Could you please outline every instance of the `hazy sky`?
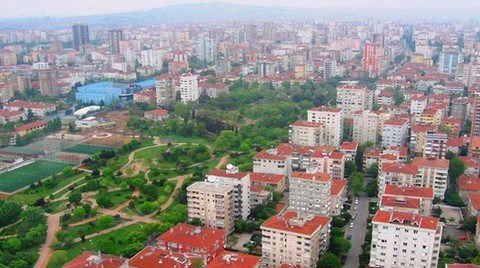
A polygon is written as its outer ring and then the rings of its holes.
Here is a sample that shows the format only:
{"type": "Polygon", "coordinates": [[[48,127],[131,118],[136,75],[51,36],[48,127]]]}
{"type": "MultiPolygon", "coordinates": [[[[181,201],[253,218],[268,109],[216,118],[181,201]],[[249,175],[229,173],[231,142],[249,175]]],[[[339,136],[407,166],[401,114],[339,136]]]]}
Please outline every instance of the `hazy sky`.
{"type": "MultiPolygon", "coordinates": [[[[0,18],[35,17],[54,16],[59,17],[81,15],[103,14],[123,12],[147,9],[176,4],[198,2],[213,2],[206,0],[0,0],[0,18]]],[[[270,6],[290,6],[315,8],[328,7],[353,8],[385,7],[400,8],[422,8],[439,9],[446,13],[451,9],[460,9],[465,10],[480,9],[480,0],[332,0],[235,0],[226,0],[222,2],[228,2],[255,5],[270,6]]]]}

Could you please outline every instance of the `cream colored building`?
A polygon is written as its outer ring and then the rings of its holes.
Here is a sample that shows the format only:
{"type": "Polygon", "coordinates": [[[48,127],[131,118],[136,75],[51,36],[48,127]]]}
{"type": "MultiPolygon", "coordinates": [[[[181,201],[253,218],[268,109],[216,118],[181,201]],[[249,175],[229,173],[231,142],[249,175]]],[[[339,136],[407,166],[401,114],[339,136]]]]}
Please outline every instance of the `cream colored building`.
{"type": "Polygon", "coordinates": [[[352,140],[361,144],[370,141],[377,145],[377,140],[379,121],[379,116],[375,113],[368,110],[358,110],[353,115],[353,129],[352,140]]]}
{"type": "Polygon", "coordinates": [[[443,159],[434,159],[419,157],[413,159],[412,164],[418,167],[419,173],[417,177],[422,180],[423,187],[431,187],[434,189],[434,193],[435,197],[443,198],[448,184],[448,178],[449,160],[443,159]]]}
{"type": "Polygon", "coordinates": [[[305,268],[316,267],[319,256],[325,253],[328,247],[329,241],[329,233],[331,218],[323,216],[303,215],[292,211],[288,211],[277,216],[273,216],[263,223],[261,227],[262,235],[262,267],[280,267],[286,265],[296,266],[305,268]]]}
{"type": "Polygon", "coordinates": [[[196,218],[200,219],[201,221],[206,227],[223,230],[228,234],[234,231],[234,205],[235,195],[233,186],[227,186],[216,183],[204,182],[196,182],[187,187],[187,193],[188,215],[189,220],[196,218]]]}
{"type": "Polygon", "coordinates": [[[321,123],[314,123],[306,122],[299,120],[289,126],[289,142],[294,144],[306,146],[320,146],[325,144],[325,125],[321,123]]]}
{"type": "Polygon", "coordinates": [[[337,107],[343,110],[343,116],[346,118],[352,118],[354,113],[359,110],[371,110],[373,103],[373,91],[369,90],[364,86],[361,86],[353,84],[342,84],[337,87],[337,97],[336,101],[337,103],[337,107]]]}
{"type": "Polygon", "coordinates": [[[180,77],[180,93],[181,101],[184,102],[193,101],[197,101],[200,96],[200,89],[198,85],[198,76],[196,75],[189,74],[185,74],[180,77]]]}
{"type": "Polygon", "coordinates": [[[176,101],[176,84],[175,86],[177,80],[172,76],[164,75],[166,76],[161,76],[157,77],[156,82],[156,94],[157,106],[166,108],[176,101]]]}
{"type": "Polygon", "coordinates": [[[372,220],[373,230],[369,267],[413,267],[432,268],[437,267],[440,249],[443,227],[437,218],[428,217],[416,214],[398,212],[378,211],[372,220]]]}
{"type": "Polygon", "coordinates": [[[325,145],[330,146],[339,146],[342,140],[343,132],[343,115],[341,109],[324,107],[325,106],[321,106],[308,110],[308,122],[317,123],[323,123],[325,128],[325,145]]]}
{"type": "Polygon", "coordinates": [[[331,211],[331,194],[332,180],[331,175],[324,173],[313,173],[313,174],[297,172],[293,172],[289,178],[289,209],[301,213],[305,213],[317,215],[329,215],[331,211]]]}

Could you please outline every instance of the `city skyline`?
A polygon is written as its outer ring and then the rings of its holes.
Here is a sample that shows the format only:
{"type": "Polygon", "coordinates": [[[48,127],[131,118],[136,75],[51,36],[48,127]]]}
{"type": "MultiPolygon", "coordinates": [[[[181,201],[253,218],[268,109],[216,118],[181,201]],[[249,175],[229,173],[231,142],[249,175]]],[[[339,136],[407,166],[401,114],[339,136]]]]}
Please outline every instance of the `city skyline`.
{"type": "Polygon", "coordinates": [[[334,2],[325,0],[321,0],[313,2],[306,0],[297,0],[293,6],[290,0],[264,0],[260,1],[248,0],[226,0],[222,1],[200,0],[164,0],[160,1],[148,0],[129,1],[123,0],[105,0],[101,1],[87,0],[78,1],[54,0],[23,0],[6,3],[6,0],[1,0],[3,8],[0,11],[0,19],[17,18],[48,17],[61,17],[82,16],[119,13],[152,9],[181,4],[202,3],[213,3],[218,2],[238,4],[258,6],[267,6],[289,8],[313,8],[317,9],[328,8],[344,8],[349,10],[372,8],[377,9],[381,8],[390,9],[424,9],[437,10],[445,12],[465,10],[466,11],[476,8],[480,8],[480,2],[469,0],[460,0],[455,2],[443,0],[436,1],[432,0],[414,1],[416,0],[408,0],[400,2],[394,1],[368,0],[363,1],[357,0],[339,0],[334,2]]]}

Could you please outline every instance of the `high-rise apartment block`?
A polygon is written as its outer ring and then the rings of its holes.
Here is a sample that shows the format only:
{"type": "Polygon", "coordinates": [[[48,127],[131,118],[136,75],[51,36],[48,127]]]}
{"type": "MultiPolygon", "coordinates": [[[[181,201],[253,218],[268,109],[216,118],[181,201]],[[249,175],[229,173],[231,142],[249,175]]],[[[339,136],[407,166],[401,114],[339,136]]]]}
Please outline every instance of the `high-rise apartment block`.
{"type": "Polygon", "coordinates": [[[372,221],[373,229],[370,258],[370,267],[423,267],[428,268],[433,267],[437,267],[441,243],[442,225],[437,218],[428,217],[416,214],[398,212],[378,211],[375,215],[372,221]]]}
{"type": "Polygon", "coordinates": [[[312,123],[299,120],[289,125],[289,142],[295,144],[307,146],[320,146],[325,144],[325,128],[324,124],[320,123],[312,123]]]}
{"type": "Polygon", "coordinates": [[[480,135],[480,93],[476,93],[474,96],[474,101],[472,109],[472,117],[471,136],[474,137],[479,137],[480,135]]]}
{"type": "Polygon", "coordinates": [[[331,194],[332,180],[331,175],[324,173],[315,173],[311,174],[309,173],[293,172],[289,178],[289,209],[301,213],[305,213],[317,215],[330,215],[331,209],[331,194]]]}
{"type": "Polygon", "coordinates": [[[72,26],[73,36],[73,47],[76,51],[80,51],[84,45],[88,44],[90,43],[89,26],[86,24],[75,24],[72,26]]]}
{"type": "Polygon", "coordinates": [[[123,31],[118,29],[114,29],[116,30],[109,30],[108,33],[109,47],[111,52],[115,54],[119,54],[120,52],[120,40],[121,42],[124,38],[123,35],[123,31]]]}
{"type": "Polygon", "coordinates": [[[362,64],[363,70],[369,72],[373,76],[379,76],[384,72],[386,67],[386,63],[384,59],[384,50],[381,45],[377,44],[367,43],[364,47],[362,64]]]}
{"type": "Polygon", "coordinates": [[[187,187],[187,193],[188,215],[190,221],[196,218],[201,220],[202,224],[207,227],[222,230],[228,234],[234,231],[234,203],[235,197],[234,188],[231,186],[225,186],[217,183],[203,182],[196,182],[187,187]]]}
{"type": "Polygon", "coordinates": [[[43,95],[52,96],[56,96],[59,94],[59,90],[57,85],[56,76],[56,72],[52,70],[45,70],[39,72],[40,93],[43,95]]]}
{"type": "Polygon", "coordinates": [[[181,101],[184,102],[193,101],[197,101],[200,96],[200,90],[198,86],[198,77],[197,75],[187,74],[183,74],[180,78],[180,91],[181,101]]]}
{"type": "Polygon", "coordinates": [[[372,142],[375,144],[377,143],[378,130],[379,122],[379,115],[368,110],[358,110],[353,115],[353,129],[352,140],[359,143],[372,142]]]}
{"type": "Polygon", "coordinates": [[[359,110],[371,110],[373,103],[373,92],[366,87],[348,83],[346,84],[342,84],[337,87],[337,107],[341,109],[343,113],[344,118],[352,118],[354,113],[359,110]]]}
{"type": "Polygon", "coordinates": [[[315,267],[320,255],[326,252],[329,242],[329,233],[331,218],[323,216],[317,216],[288,211],[284,213],[270,218],[261,225],[262,235],[262,266],[279,268],[283,265],[291,265],[291,267],[296,267],[311,268],[315,267]]]}
{"type": "Polygon", "coordinates": [[[166,108],[170,106],[171,104],[175,102],[176,98],[176,81],[175,77],[167,75],[163,75],[165,76],[158,76],[156,80],[156,94],[157,106],[166,108]]]}
{"type": "Polygon", "coordinates": [[[332,146],[339,146],[342,140],[343,132],[343,115],[341,109],[320,106],[320,107],[313,108],[308,110],[308,122],[316,123],[320,123],[324,124],[325,128],[325,145],[332,146]]]}

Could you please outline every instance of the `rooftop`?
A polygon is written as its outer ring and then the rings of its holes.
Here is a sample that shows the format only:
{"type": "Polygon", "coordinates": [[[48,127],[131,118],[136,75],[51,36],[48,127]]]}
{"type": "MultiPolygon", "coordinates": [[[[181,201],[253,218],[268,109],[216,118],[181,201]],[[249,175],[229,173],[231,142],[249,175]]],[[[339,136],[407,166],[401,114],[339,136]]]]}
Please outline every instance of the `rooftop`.
{"type": "Polygon", "coordinates": [[[258,267],[261,261],[261,257],[240,253],[224,250],[211,261],[207,264],[206,268],[230,268],[228,267],[235,268],[253,268],[258,267]]]}
{"type": "Polygon", "coordinates": [[[284,155],[278,155],[278,154],[277,150],[273,149],[268,149],[270,150],[263,150],[257,153],[253,158],[256,159],[266,159],[273,160],[286,161],[287,159],[288,158],[284,155]]]}
{"type": "Polygon", "coordinates": [[[331,180],[331,175],[327,173],[314,173],[314,174],[299,172],[292,172],[289,178],[291,180],[295,178],[296,179],[302,179],[316,181],[321,181],[326,182],[331,180]]]}
{"type": "Polygon", "coordinates": [[[358,147],[358,143],[356,142],[343,142],[340,148],[340,150],[356,151],[358,147]]]}
{"type": "Polygon", "coordinates": [[[206,227],[200,227],[183,223],[179,223],[168,231],[156,238],[158,242],[163,241],[163,242],[174,243],[185,246],[192,248],[190,249],[208,248],[212,247],[214,243],[219,242],[221,245],[226,238],[226,235],[224,231],[210,228],[206,227]]]}
{"type": "Polygon", "coordinates": [[[341,191],[346,188],[348,184],[348,180],[340,179],[332,179],[331,191],[331,195],[337,196],[336,195],[340,194],[341,191]]]}
{"type": "Polygon", "coordinates": [[[11,107],[20,107],[30,109],[43,109],[48,108],[55,107],[55,104],[51,103],[46,103],[32,102],[26,101],[16,100],[14,101],[9,103],[4,106],[11,107]]]}
{"type": "Polygon", "coordinates": [[[426,158],[422,157],[415,157],[412,162],[412,164],[417,166],[420,167],[430,167],[437,168],[448,169],[449,167],[449,160],[445,159],[426,158]]]}
{"type": "Polygon", "coordinates": [[[427,187],[405,186],[405,187],[389,184],[388,183],[385,187],[384,192],[385,195],[400,196],[416,197],[433,199],[434,195],[433,188],[427,187]]]}
{"type": "Polygon", "coordinates": [[[178,267],[187,268],[192,268],[197,267],[195,264],[204,262],[202,256],[196,254],[188,253],[181,253],[163,250],[155,247],[150,246],[146,246],[145,248],[130,259],[128,263],[130,267],[147,268],[151,267],[166,268],[178,267]]]}
{"type": "Polygon", "coordinates": [[[400,198],[391,196],[382,196],[381,202],[381,206],[389,207],[408,208],[415,209],[419,209],[421,208],[420,199],[416,198],[412,198],[408,197],[404,198],[400,198]]]}
{"type": "Polygon", "coordinates": [[[294,127],[304,127],[313,128],[317,128],[323,125],[322,123],[317,123],[309,122],[302,120],[298,120],[296,121],[289,126],[294,127]]]}
{"type": "Polygon", "coordinates": [[[382,172],[395,173],[414,175],[418,174],[418,166],[412,164],[394,163],[384,163],[381,168],[382,172]]]}
{"type": "Polygon", "coordinates": [[[480,179],[478,176],[474,176],[460,175],[458,179],[458,188],[459,190],[468,191],[476,191],[480,192],[480,179]]]}
{"type": "Polygon", "coordinates": [[[252,181],[268,183],[279,183],[283,180],[285,180],[285,176],[283,175],[271,174],[254,172],[250,172],[250,180],[252,181]]]}
{"type": "Polygon", "coordinates": [[[341,109],[337,108],[321,106],[317,107],[315,107],[308,110],[308,111],[323,112],[327,112],[338,113],[342,111],[341,109]]]}
{"type": "Polygon", "coordinates": [[[316,231],[321,229],[326,226],[331,222],[331,218],[323,216],[316,216],[310,215],[302,218],[298,217],[297,212],[289,211],[282,215],[269,217],[269,219],[262,224],[261,229],[265,228],[272,229],[279,231],[295,233],[309,236],[313,235],[316,231]]]}
{"type": "Polygon", "coordinates": [[[439,222],[437,218],[428,217],[417,214],[398,212],[378,211],[372,220],[373,223],[390,223],[390,224],[422,228],[420,229],[436,230],[439,222]]]}
{"type": "Polygon", "coordinates": [[[74,259],[63,266],[65,268],[79,268],[83,267],[88,268],[119,268],[128,260],[121,257],[89,251],[85,251],[74,259]]]}
{"type": "Polygon", "coordinates": [[[245,172],[240,172],[232,173],[225,170],[218,169],[214,169],[207,174],[207,177],[212,176],[219,177],[236,179],[240,180],[246,177],[249,177],[249,173],[245,172]]]}

